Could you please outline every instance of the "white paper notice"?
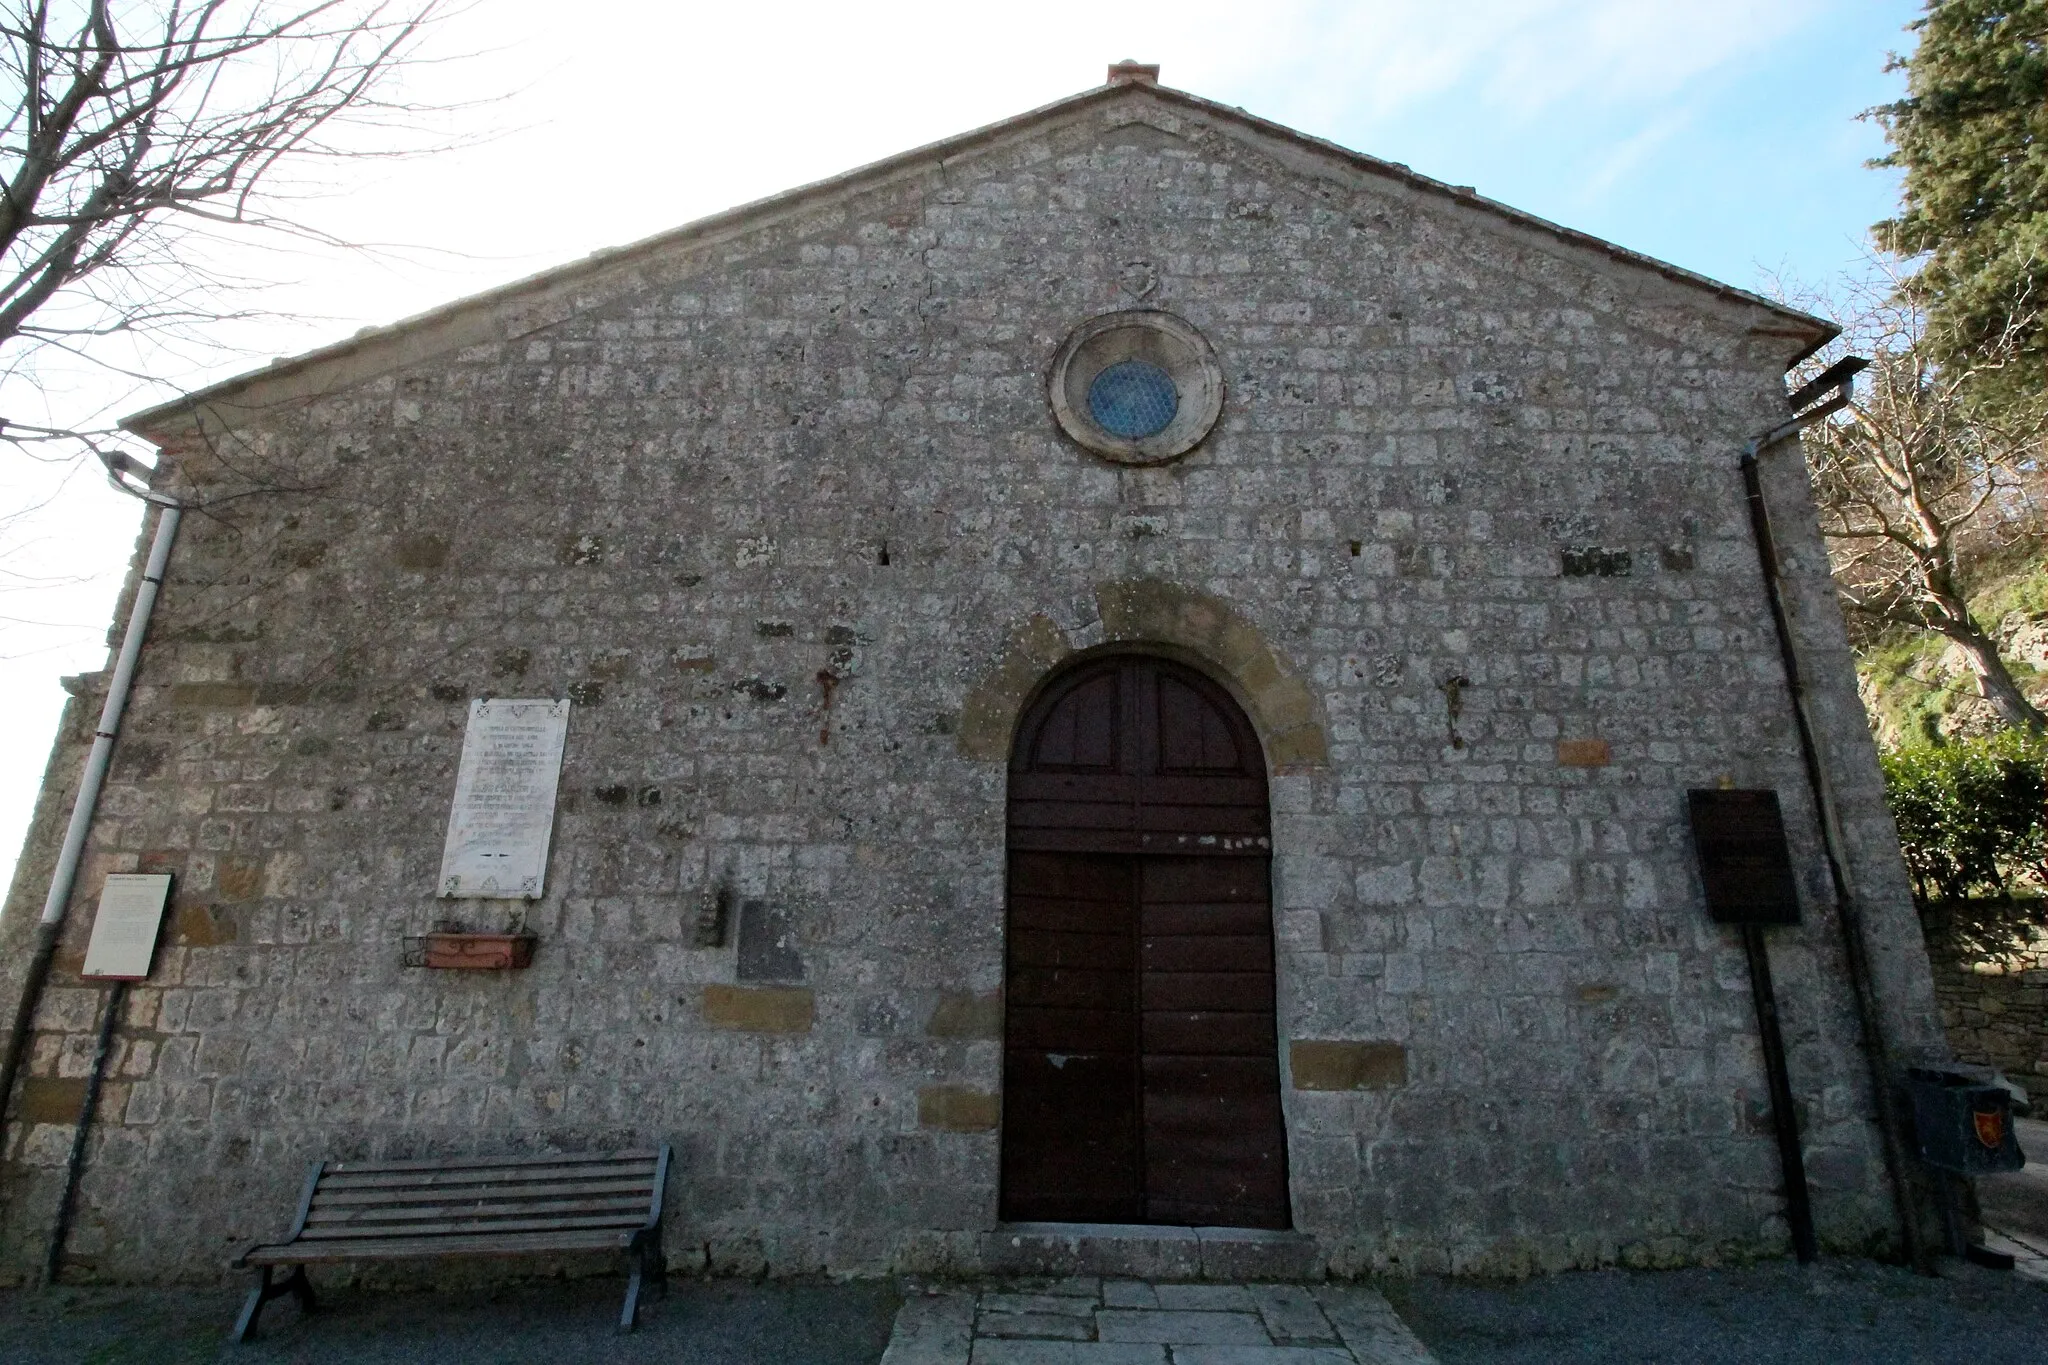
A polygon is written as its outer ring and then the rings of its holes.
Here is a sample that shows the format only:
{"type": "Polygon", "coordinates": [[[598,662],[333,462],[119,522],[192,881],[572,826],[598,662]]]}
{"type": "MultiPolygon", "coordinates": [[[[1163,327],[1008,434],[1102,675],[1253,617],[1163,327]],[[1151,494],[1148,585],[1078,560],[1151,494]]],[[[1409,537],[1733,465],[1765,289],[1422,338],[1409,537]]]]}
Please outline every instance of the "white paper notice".
{"type": "Polygon", "coordinates": [[[541,897],[570,707],[569,700],[492,699],[472,701],[445,846],[438,890],[442,897],[537,898],[541,897]]]}
{"type": "Polygon", "coordinates": [[[93,924],[82,976],[140,981],[148,977],[171,882],[169,874],[110,874],[106,879],[93,924]]]}

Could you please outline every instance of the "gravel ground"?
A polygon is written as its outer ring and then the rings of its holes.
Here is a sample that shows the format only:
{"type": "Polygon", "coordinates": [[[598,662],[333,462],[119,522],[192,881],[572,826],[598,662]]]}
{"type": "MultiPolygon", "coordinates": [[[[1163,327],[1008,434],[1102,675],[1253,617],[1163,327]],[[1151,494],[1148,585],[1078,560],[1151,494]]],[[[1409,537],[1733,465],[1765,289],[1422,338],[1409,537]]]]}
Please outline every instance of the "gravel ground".
{"type": "Polygon", "coordinates": [[[677,1282],[666,1300],[643,1308],[641,1329],[628,1337],[614,1334],[622,1281],[589,1280],[512,1286],[489,1292],[384,1294],[344,1289],[324,1297],[321,1312],[303,1319],[288,1298],[269,1305],[258,1340],[239,1349],[224,1340],[240,1303],[238,1294],[191,1291],[132,1291],[63,1288],[47,1293],[0,1291],[0,1361],[7,1365],[191,1365],[229,1359],[241,1365],[482,1365],[509,1362],[567,1365],[661,1363],[665,1365],[871,1365],[881,1356],[900,1300],[892,1283],[873,1281],[845,1284],[677,1282]]]}
{"type": "Polygon", "coordinates": [[[2020,1273],[2048,1284],[2048,1121],[2017,1120],[2017,1133],[2028,1163],[2018,1172],[1980,1178],[1975,1185],[1986,1233],[1987,1244],[2016,1256],[2020,1273]]]}
{"type": "Polygon", "coordinates": [[[1804,1270],[1789,1262],[1736,1270],[1579,1272],[1498,1287],[1427,1279],[1382,1284],[1388,1299],[1444,1365],[1631,1365],[1635,1362],[1681,1365],[1987,1365],[2048,1360],[2048,1287],[2005,1273],[1949,1262],[1938,1279],[1870,1262],[1830,1260],[1804,1270]]]}
{"type": "MultiPolygon", "coordinates": [[[[191,1365],[219,1361],[305,1365],[483,1365],[487,1362],[749,1365],[871,1365],[881,1356],[900,1298],[892,1283],[677,1282],[667,1301],[649,1306],[639,1333],[621,1338],[611,1330],[620,1288],[611,1280],[513,1285],[490,1291],[385,1293],[346,1288],[327,1295],[320,1313],[303,1319],[288,1299],[270,1306],[259,1341],[239,1350],[224,1342],[240,1296],[223,1292],[62,1288],[46,1294],[0,1290],[0,1361],[7,1365],[191,1365]]],[[[1806,1271],[1786,1262],[1739,1270],[1578,1273],[1497,1286],[1433,1279],[1384,1281],[1379,1287],[1443,1365],[1778,1365],[1991,1365],[2048,1360],[2048,1285],[1952,1262],[1937,1280],[1875,1263],[1831,1260],[1806,1271]]]]}

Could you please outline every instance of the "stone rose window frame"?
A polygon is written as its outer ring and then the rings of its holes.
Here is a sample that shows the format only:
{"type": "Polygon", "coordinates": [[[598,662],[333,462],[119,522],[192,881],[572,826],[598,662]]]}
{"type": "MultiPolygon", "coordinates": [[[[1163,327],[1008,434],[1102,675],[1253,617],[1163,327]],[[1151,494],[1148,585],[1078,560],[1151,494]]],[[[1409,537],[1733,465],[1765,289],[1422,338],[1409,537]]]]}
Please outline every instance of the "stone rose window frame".
{"type": "Polygon", "coordinates": [[[1162,310],[1126,310],[1094,317],[1076,328],[1060,347],[1049,378],[1049,398],[1060,429],[1085,450],[1124,465],[1156,465],[1176,459],[1193,449],[1210,433],[1220,416],[1224,399],[1223,373],[1213,348],[1199,330],[1182,318],[1162,310]],[[1091,412],[1090,389],[1104,372],[1129,361],[1161,370],[1172,382],[1178,401],[1172,418],[1158,431],[1135,437],[1119,435],[1103,426],[1091,412]]]}

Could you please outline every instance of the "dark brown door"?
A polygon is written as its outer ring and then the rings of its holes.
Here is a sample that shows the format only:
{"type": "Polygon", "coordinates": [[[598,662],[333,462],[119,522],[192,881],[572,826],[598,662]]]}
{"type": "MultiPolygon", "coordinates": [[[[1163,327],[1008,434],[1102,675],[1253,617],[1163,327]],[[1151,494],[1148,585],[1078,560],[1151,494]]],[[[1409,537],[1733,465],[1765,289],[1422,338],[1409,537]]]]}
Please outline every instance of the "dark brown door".
{"type": "Polygon", "coordinates": [[[1091,662],[1058,681],[1023,718],[1010,774],[1009,920],[1001,1212],[1006,1219],[1289,1227],[1274,1015],[1269,820],[1263,762],[1254,731],[1228,694],[1192,670],[1159,659],[1128,657],[1091,662]]]}

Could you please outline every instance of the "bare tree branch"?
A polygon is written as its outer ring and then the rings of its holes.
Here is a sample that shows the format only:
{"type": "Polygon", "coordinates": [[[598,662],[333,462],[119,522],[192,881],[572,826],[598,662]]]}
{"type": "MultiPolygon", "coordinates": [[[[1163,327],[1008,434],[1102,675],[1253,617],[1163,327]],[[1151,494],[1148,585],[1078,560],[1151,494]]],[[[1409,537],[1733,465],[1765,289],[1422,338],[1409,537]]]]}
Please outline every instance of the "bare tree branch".
{"type": "MultiPolygon", "coordinates": [[[[2014,361],[2008,345],[1973,351],[1967,361],[1936,364],[1924,319],[1890,280],[1854,294],[1837,350],[1855,349],[1872,356],[1857,398],[1838,417],[1809,429],[1803,444],[1844,609],[1875,623],[1936,632],[1955,643],[1981,692],[2007,723],[2042,731],[2048,721],[2017,686],[1992,634],[1972,615],[1965,584],[1967,564],[2032,532],[2039,523],[2038,499],[2048,407],[2004,405],[1992,409],[1970,401],[1983,376],[2014,361]]],[[[2017,318],[2003,330],[2005,344],[2020,335],[2017,318]]],[[[1819,367],[1835,357],[1827,354],[1808,363],[1819,367]]]]}
{"type": "MultiPolygon", "coordinates": [[[[65,353],[132,375],[96,343],[112,337],[195,337],[206,325],[239,315],[221,302],[239,283],[207,265],[203,239],[228,231],[283,232],[328,246],[343,245],[278,211],[284,169],[417,150],[392,137],[434,111],[393,96],[393,76],[420,58],[422,36],[450,0],[0,0],[0,375],[34,378],[38,355],[65,353]]],[[[68,440],[73,454],[98,453],[122,438],[88,418],[68,427],[62,414],[35,423],[0,422],[0,439],[21,451],[54,449],[68,440]]]]}

